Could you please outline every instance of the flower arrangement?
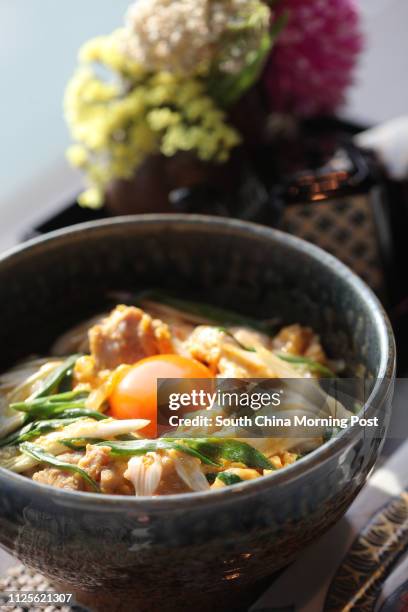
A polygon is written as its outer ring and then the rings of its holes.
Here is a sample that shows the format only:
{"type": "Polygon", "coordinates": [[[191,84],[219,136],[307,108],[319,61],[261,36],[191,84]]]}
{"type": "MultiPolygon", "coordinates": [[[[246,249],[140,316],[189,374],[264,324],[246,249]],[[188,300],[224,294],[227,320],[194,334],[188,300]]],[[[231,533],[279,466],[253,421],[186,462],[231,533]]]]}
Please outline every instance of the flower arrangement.
{"type": "Polygon", "coordinates": [[[245,145],[245,134],[233,117],[233,108],[254,88],[265,89],[266,111],[326,111],[342,98],[342,90],[349,80],[351,65],[359,47],[356,16],[350,0],[330,0],[330,10],[322,0],[168,0],[139,0],[129,7],[123,27],[106,36],[101,36],[87,42],[79,52],[79,66],[67,87],[65,98],[65,116],[75,143],[68,150],[69,162],[83,170],[87,178],[88,187],[79,198],[80,205],[97,208],[104,204],[109,187],[116,181],[132,181],[146,161],[156,156],[174,158],[187,153],[204,164],[220,166],[227,163],[236,150],[245,145]],[[330,66],[335,66],[333,47],[324,42],[325,22],[330,35],[336,34],[336,43],[352,40],[348,56],[343,46],[338,58],[336,76],[330,76],[330,66]],[[355,28],[347,36],[340,27],[343,18],[355,28]],[[300,69],[307,62],[307,80],[300,69]],[[311,44],[313,36],[323,38],[319,43],[311,44]],[[287,28],[282,37],[277,37],[287,21],[287,28]],[[318,74],[320,64],[324,75],[318,74]]]}
{"type": "Polygon", "coordinates": [[[129,179],[147,156],[158,153],[171,157],[180,151],[192,151],[200,160],[221,163],[227,160],[232,149],[241,143],[240,133],[228,122],[226,111],[257,79],[272,44],[271,10],[259,0],[141,0],[130,7],[124,27],[107,36],[99,37],[85,44],[79,55],[80,66],[67,88],[65,99],[65,115],[76,143],[67,151],[71,164],[84,169],[90,186],[78,199],[83,206],[96,207],[102,205],[106,186],[115,178],[129,179]],[[114,78],[101,75],[95,66],[108,71],[114,78]]]}

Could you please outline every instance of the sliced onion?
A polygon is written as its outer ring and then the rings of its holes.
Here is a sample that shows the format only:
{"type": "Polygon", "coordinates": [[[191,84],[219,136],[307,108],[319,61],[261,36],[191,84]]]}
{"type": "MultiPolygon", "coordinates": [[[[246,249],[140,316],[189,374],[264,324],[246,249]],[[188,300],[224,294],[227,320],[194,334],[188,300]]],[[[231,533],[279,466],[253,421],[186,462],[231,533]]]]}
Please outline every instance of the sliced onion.
{"type": "Polygon", "coordinates": [[[136,496],[150,496],[154,494],[159,486],[163,471],[162,459],[159,454],[152,452],[153,453],[148,453],[144,456],[136,456],[131,458],[128,463],[128,468],[124,475],[126,479],[132,482],[134,487],[136,496]]]}
{"type": "Polygon", "coordinates": [[[172,456],[177,474],[192,491],[203,491],[208,490],[210,486],[205,476],[201,470],[200,461],[197,459],[181,453],[175,452],[172,456]]]}

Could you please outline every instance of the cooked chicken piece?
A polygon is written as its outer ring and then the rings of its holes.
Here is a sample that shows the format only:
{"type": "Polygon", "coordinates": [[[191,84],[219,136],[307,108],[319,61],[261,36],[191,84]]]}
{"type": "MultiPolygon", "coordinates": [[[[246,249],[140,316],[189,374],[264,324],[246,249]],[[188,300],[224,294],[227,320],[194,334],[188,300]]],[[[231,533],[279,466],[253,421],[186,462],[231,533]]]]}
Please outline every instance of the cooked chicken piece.
{"type": "Polygon", "coordinates": [[[234,359],[229,356],[221,357],[218,364],[218,373],[219,377],[224,378],[238,379],[239,378],[249,378],[254,376],[253,371],[241,364],[234,361],[234,359]]]}
{"type": "Polygon", "coordinates": [[[88,443],[86,450],[86,454],[81,459],[78,464],[78,466],[87,472],[91,478],[98,482],[102,471],[110,462],[110,447],[94,446],[88,443]]]}
{"type": "Polygon", "coordinates": [[[290,354],[304,356],[323,364],[327,363],[327,358],[321,345],[319,336],[315,334],[311,328],[302,326],[298,324],[294,324],[283,328],[272,341],[272,349],[286,352],[290,354]]]}
{"type": "Polygon", "coordinates": [[[127,462],[122,460],[111,457],[110,451],[110,447],[104,446],[97,446],[89,444],[86,449],[86,453],[79,462],[78,466],[86,471],[94,480],[100,484],[101,492],[107,494],[119,494],[128,495],[133,494],[133,489],[128,481],[125,479],[124,474],[127,468],[127,462]]]}
{"type": "MultiPolygon", "coordinates": [[[[87,490],[87,485],[79,475],[56,468],[46,468],[39,471],[37,466],[28,472],[32,479],[38,482],[52,486],[76,490],[87,490]]],[[[66,463],[77,465],[83,456],[83,452],[68,452],[66,453],[60,454],[58,458],[66,463]]]]}
{"type": "Polygon", "coordinates": [[[244,378],[248,377],[257,378],[269,377],[271,374],[262,359],[255,353],[241,349],[239,346],[232,343],[226,343],[222,349],[222,356],[219,362],[219,375],[225,378],[244,378]]]}
{"type": "Polygon", "coordinates": [[[55,468],[46,468],[33,474],[32,479],[39,483],[59,488],[81,491],[85,489],[85,484],[79,475],[68,472],[55,468]]]}
{"type": "Polygon", "coordinates": [[[163,353],[174,353],[169,327],[160,320],[155,320],[139,308],[120,305],[113,310],[109,316],[89,330],[89,338],[91,353],[95,360],[95,364],[98,370],[107,369],[111,370],[122,364],[132,364],[145,357],[163,353]]]}
{"type": "Polygon", "coordinates": [[[248,348],[250,348],[258,346],[262,346],[266,348],[270,348],[271,339],[267,335],[257,331],[243,327],[235,327],[229,329],[233,335],[239,343],[248,348]]]}
{"type": "Polygon", "coordinates": [[[77,465],[84,455],[82,451],[77,451],[79,452],[68,452],[58,455],[59,460],[75,465],[77,465]]]}
{"type": "Polygon", "coordinates": [[[268,338],[262,334],[245,328],[231,328],[228,334],[221,328],[210,326],[197,326],[183,344],[182,353],[206,364],[216,373],[225,378],[241,378],[259,375],[263,377],[265,368],[263,363],[259,361],[253,353],[241,349],[240,344],[248,348],[259,346],[263,347],[268,345],[268,338]]]}
{"type": "Polygon", "coordinates": [[[193,332],[189,336],[182,346],[182,352],[186,355],[206,364],[216,372],[218,366],[218,362],[220,358],[222,345],[225,339],[225,333],[219,328],[211,326],[206,326],[202,325],[195,328],[193,332]]]}
{"type": "MultiPolygon", "coordinates": [[[[101,493],[108,494],[113,494],[132,495],[134,491],[130,483],[125,479],[124,474],[127,468],[127,461],[114,459],[110,457],[110,448],[88,445],[85,454],[81,453],[66,453],[58,457],[68,463],[76,464],[88,473],[100,486],[101,493]]],[[[84,491],[90,490],[88,485],[79,475],[55,468],[47,468],[36,472],[32,475],[32,479],[40,483],[60,488],[84,491]]]]}
{"type": "Polygon", "coordinates": [[[100,477],[100,484],[101,492],[107,494],[132,495],[134,494],[134,490],[131,484],[126,480],[124,475],[127,469],[127,462],[122,460],[117,460],[111,462],[107,467],[102,470],[100,477]]]}

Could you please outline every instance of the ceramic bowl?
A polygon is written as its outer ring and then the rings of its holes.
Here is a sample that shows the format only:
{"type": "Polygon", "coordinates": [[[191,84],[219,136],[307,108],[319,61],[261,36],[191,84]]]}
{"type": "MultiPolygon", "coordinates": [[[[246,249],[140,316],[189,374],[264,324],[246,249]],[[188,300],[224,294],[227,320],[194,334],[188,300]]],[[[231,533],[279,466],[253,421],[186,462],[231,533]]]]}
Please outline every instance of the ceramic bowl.
{"type": "Polygon", "coordinates": [[[95,222],[60,231],[18,247],[0,258],[0,369],[31,353],[45,353],[55,337],[77,321],[102,310],[109,292],[159,287],[261,317],[278,317],[283,323],[300,322],[319,330],[329,354],[366,368],[376,383],[364,407],[367,417],[381,415],[379,428],[368,437],[358,425],[285,469],[258,480],[209,493],[197,493],[155,498],[136,498],[79,493],[51,488],[0,469],[0,544],[25,563],[80,594],[83,600],[92,600],[96,610],[230,610],[230,598],[238,597],[253,583],[293,561],[299,551],[340,519],[366,480],[379,454],[390,411],[395,362],[393,334],[381,306],[369,289],[339,261],[310,244],[280,232],[244,222],[199,216],[152,215],[95,222]]]}

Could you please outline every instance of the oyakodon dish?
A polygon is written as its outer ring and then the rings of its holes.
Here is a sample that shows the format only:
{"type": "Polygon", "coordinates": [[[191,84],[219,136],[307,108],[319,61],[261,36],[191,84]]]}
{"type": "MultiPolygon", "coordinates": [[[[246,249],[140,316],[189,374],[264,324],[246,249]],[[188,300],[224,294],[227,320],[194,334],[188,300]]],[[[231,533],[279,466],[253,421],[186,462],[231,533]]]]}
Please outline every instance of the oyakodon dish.
{"type": "Polygon", "coordinates": [[[98,316],[69,331],[54,344],[50,358],[27,360],[0,378],[0,466],[24,475],[39,483],[72,490],[138,496],[160,495],[216,489],[260,477],[289,465],[324,442],[323,436],[301,441],[295,438],[253,438],[249,440],[227,437],[222,428],[210,430],[208,437],[192,438],[180,429],[180,436],[153,438],[156,430],[157,378],[200,379],[227,378],[315,378],[333,376],[334,364],[329,361],[316,334],[309,328],[294,324],[271,333],[271,325],[206,305],[178,300],[159,294],[143,294],[135,306],[118,305],[110,313],[98,316]]]}

